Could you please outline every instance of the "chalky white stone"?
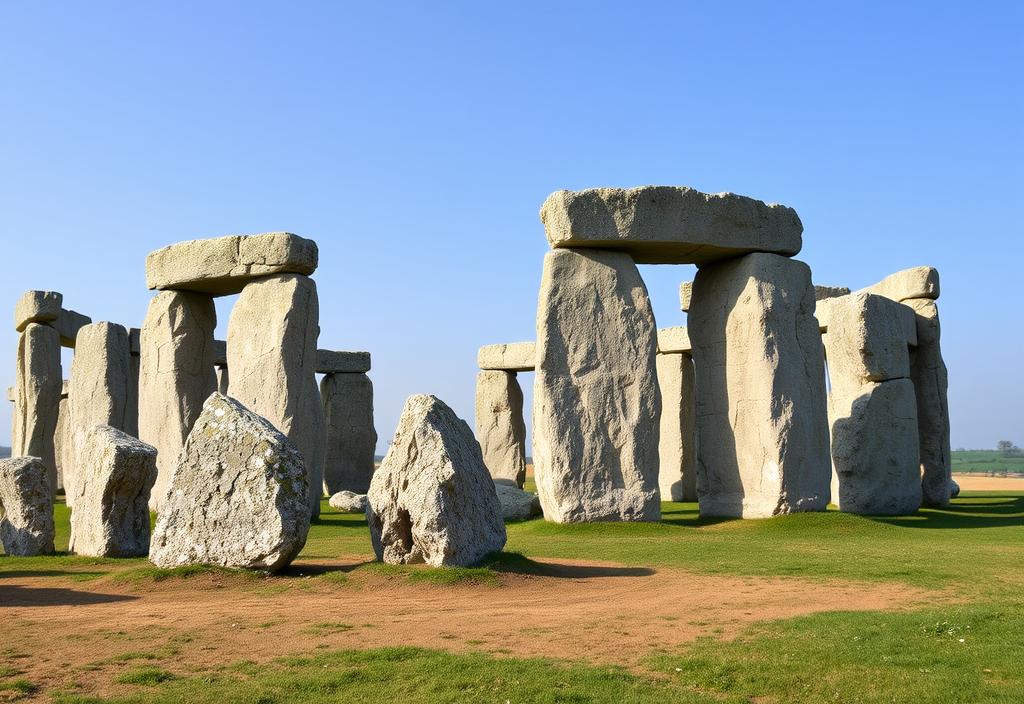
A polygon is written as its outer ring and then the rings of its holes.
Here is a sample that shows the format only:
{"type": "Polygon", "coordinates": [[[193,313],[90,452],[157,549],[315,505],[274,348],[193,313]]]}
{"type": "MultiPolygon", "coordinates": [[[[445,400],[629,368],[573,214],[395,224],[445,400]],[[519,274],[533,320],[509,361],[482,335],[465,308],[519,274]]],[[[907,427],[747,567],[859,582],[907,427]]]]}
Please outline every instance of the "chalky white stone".
{"type": "Polygon", "coordinates": [[[526,476],[526,450],[525,446],[526,430],[523,412],[523,395],[515,373],[497,370],[483,370],[478,373],[476,389],[476,435],[480,444],[485,464],[494,479],[508,479],[521,488],[526,476]]]}
{"type": "Polygon", "coordinates": [[[53,553],[55,533],[53,509],[53,489],[51,485],[49,468],[37,457],[17,457],[0,461],[0,541],[7,556],[35,556],[53,553]]]}

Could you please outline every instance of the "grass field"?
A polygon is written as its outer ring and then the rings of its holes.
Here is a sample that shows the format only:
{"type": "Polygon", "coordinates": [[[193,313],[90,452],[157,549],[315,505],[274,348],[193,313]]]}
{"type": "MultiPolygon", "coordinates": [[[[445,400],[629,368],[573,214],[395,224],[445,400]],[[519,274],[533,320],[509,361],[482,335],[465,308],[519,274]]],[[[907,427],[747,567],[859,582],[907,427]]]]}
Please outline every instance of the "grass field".
{"type": "Polygon", "coordinates": [[[954,473],[1014,474],[1024,474],[1024,456],[1016,457],[1006,457],[1000,452],[993,450],[961,450],[951,452],[952,469],[954,473]]]}
{"type": "MultiPolygon", "coordinates": [[[[400,700],[411,702],[1024,702],[1024,493],[967,493],[946,510],[924,510],[912,517],[876,519],[836,513],[795,515],[762,521],[701,521],[693,504],[665,504],[662,523],[557,526],[538,520],[510,524],[507,550],[480,569],[383,568],[370,563],[335,571],[308,569],[349,556],[366,556],[370,545],[362,517],[332,512],[325,504],[298,564],[286,575],[263,579],[210,570],[179,570],[168,577],[141,560],[100,560],[70,556],[0,559],[0,701],[115,702],[331,702],[400,700]],[[636,619],[683,619],[696,637],[622,654],[621,662],[594,661],[584,646],[557,657],[539,658],[463,638],[460,628],[476,600],[508,600],[508,619],[516,619],[518,592],[525,584],[558,590],[571,581],[550,576],[544,559],[643,567],[659,574],[693,575],[710,602],[740,599],[728,586],[739,578],[799,586],[796,597],[842,584],[859,591],[913,589],[917,595],[902,607],[842,611],[844,604],[789,619],[753,612],[741,626],[717,620],[713,613],[644,614],[643,593],[636,592],[636,619]],[[139,601],[170,595],[199,603],[214,590],[239,600],[241,615],[255,607],[249,657],[220,658],[212,630],[178,626],[155,634],[128,622],[98,636],[79,624],[89,608],[51,594],[119,595],[139,601]],[[388,628],[386,616],[396,605],[381,597],[379,624],[348,622],[344,600],[372,600],[376,589],[387,595],[399,583],[405,609],[415,609],[418,594],[436,609],[450,603],[450,647],[368,647],[366,634],[388,628]],[[302,598],[313,604],[331,598],[333,621],[311,612],[307,623],[294,624],[300,644],[288,654],[261,659],[261,650],[274,650],[274,637],[258,635],[261,626],[273,631],[273,609],[302,598]],[[76,642],[106,643],[122,638],[121,652],[53,658],[47,650],[78,649],[76,642]],[[48,593],[35,610],[23,601],[32,589],[48,593]],[[19,594],[21,607],[4,608],[4,594],[19,594]]],[[[582,624],[613,642],[627,625],[599,616],[582,624]]],[[[66,549],[68,514],[60,505],[58,544],[66,549]]],[[[609,604],[628,614],[630,604],[609,604]]]]}

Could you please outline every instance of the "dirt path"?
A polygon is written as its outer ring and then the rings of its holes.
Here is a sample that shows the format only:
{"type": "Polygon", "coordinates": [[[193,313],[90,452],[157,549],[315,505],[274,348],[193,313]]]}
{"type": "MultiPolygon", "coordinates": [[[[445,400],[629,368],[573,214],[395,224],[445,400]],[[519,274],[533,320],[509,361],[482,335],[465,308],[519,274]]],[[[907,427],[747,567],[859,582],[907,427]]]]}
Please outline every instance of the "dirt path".
{"type": "Polygon", "coordinates": [[[954,478],[963,491],[1024,491],[1024,479],[1015,477],[991,477],[974,474],[953,474],[954,478]]]}
{"type": "MultiPolygon", "coordinates": [[[[789,617],[829,610],[899,609],[920,603],[930,593],[903,585],[811,582],[794,578],[749,578],[697,575],[675,570],[543,561],[545,576],[501,574],[499,586],[470,584],[446,587],[358,572],[337,586],[322,578],[258,579],[230,576],[204,576],[129,586],[106,579],[85,582],[48,576],[10,575],[0,579],[0,662],[11,664],[45,691],[77,683],[79,693],[110,693],[115,674],[145,656],[174,672],[192,671],[243,660],[263,661],[279,656],[309,652],[320,646],[340,649],[409,645],[457,651],[476,650],[502,655],[555,657],[634,666],[655,648],[671,648],[703,635],[731,636],[753,621],[789,617]]],[[[297,563],[309,573],[347,569],[359,562],[297,563]]]]}

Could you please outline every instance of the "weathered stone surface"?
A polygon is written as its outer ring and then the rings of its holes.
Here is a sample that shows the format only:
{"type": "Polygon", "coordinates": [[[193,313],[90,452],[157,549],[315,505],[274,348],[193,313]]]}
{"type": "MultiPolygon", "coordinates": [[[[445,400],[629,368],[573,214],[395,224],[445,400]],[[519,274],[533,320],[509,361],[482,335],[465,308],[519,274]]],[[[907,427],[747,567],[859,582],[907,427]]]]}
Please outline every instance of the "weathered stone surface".
{"type": "Polygon", "coordinates": [[[49,473],[49,486],[56,492],[57,478],[57,467],[54,448],[54,440],[62,387],[61,347],[58,332],[45,324],[27,323],[20,337],[17,356],[16,377],[17,391],[13,418],[12,447],[12,456],[30,456],[40,458],[49,473]]]}
{"type": "MultiPolygon", "coordinates": [[[[816,303],[816,309],[815,316],[819,323],[819,329],[822,334],[827,333],[834,311],[849,304],[850,296],[878,295],[861,291],[854,294],[818,299],[816,303]]],[[[906,345],[913,347],[917,345],[917,328],[916,317],[913,311],[909,306],[893,302],[892,309],[893,313],[898,319],[906,345]]]]}
{"type": "Polygon", "coordinates": [[[534,461],[538,491],[546,519],[558,522],[659,520],[660,514],[657,455],[660,407],[655,362],[657,347],[655,322],[646,288],[633,260],[626,253],[595,250],[558,249],[545,256],[537,313],[537,365],[534,390],[534,461]]]}
{"type": "Polygon", "coordinates": [[[52,324],[58,332],[60,336],[61,345],[70,348],[74,348],[76,344],[76,339],[78,331],[84,326],[92,323],[91,318],[75,311],[62,308],[56,321],[52,324]]]}
{"type": "Polygon", "coordinates": [[[752,252],[770,252],[791,256],[799,252],[802,245],[802,224],[794,209],[730,193],[706,194],[687,187],[665,186],[645,186],[631,189],[599,188],[577,191],[555,191],[542,205],[540,215],[552,248],[605,248],[628,252],[637,263],[688,263],[703,264],[752,252]]]}
{"type": "Polygon", "coordinates": [[[495,487],[484,463],[479,447],[468,425],[435,396],[415,395],[407,400],[388,454],[372,478],[366,512],[373,546],[378,560],[393,564],[425,562],[433,566],[471,566],[504,547],[506,535],[495,487]]]}
{"type": "Polygon", "coordinates": [[[904,311],[910,311],[905,306],[880,296],[860,292],[846,296],[830,299],[830,319],[824,341],[832,389],[844,398],[865,382],[909,378],[910,372],[909,353],[903,320],[904,311]]]}
{"type": "Polygon", "coordinates": [[[375,464],[375,453],[377,434],[374,426],[373,383],[365,374],[328,374],[322,379],[320,388],[327,435],[323,482],[325,491],[329,496],[346,489],[363,495],[368,491],[375,464]]]}
{"type": "Polygon", "coordinates": [[[955,480],[951,480],[950,484],[951,494],[951,498],[957,498],[961,490],[960,486],[955,480]]]}
{"type": "Polygon", "coordinates": [[[523,395],[515,373],[496,370],[483,370],[478,373],[476,388],[476,436],[480,444],[485,464],[493,479],[508,479],[521,488],[525,480],[526,470],[526,429],[523,411],[523,395]]]}
{"type": "Polygon", "coordinates": [[[63,297],[61,293],[52,291],[34,291],[28,291],[16,302],[14,315],[15,329],[19,332],[23,332],[29,323],[51,323],[59,319],[63,297]]]}
{"type": "Polygon", "coordinates": [[[849,295],[852,291],[846,287],[841,287],[814,285],[815,299],[817,301],[849,295]]]}
{"type": "Polygon", "coordinates": [[[858,514],[881,515],[902,515],[914,513],[920,506],[922,497],[918,453],[917,409],[913,384],[908,378],[881,382],[867,382],[858,389],[837,394],[835,386],[829,400],[829,418],[831,430],[831,449],[834,468],[832,498],[841,511],[858,514]]]}
{"type": "Polygon", "coordinates": [[[139,418],[139,438],[159,449],[157,479],[150,500],[150,509],[158,511],[186,440],[207,399],[216,388],[214,336],[216,313],[213,298],[207,295],[181,291],[160,291],[151,299],[140,335],[139,418]]]}
{"type": "Polygon", "coordinates": [[[103,557],[133,557],[147,555],[150,536],[149,495],[156,478],[157,449],[110,426],[97,425],[85,431],[76,447],[79,476],[75,483],[74,508],[71,515],[70,551],[80,555],[103,557]]]}
{"type": "Polygon", "coordinates": [[[935,268],[928,266],[921,266],[900,271],[890,275],[881,281],[862,290],[869,293],[873,293],[899,302],[911,299],[938,299],[940,294],[939,274],[935,268]]]}
{"type": "Polygon", "coordinates": [[[814,317],[815,303],[809,268],[802,262],[771,254],[754,254],[700,269],[694,283],[694,297],[688,320],[696,374],[697,487],[702,515],[754,518],[798,511],[824,510],[829,500],[830,466],[824,368],[820,334],[814,317]]]}
{"type": "MultiPolygon", "coordinates": [[[[56,491],[64,490],[64,470],[69,461],[69,455],[70,450],[69,431],[70,424],[69,419],[69,402],[66,393],[63,393],[59,402],[56,425],[53,439],[56,470],[56,491]]],[[[73,456],[70,460],[73,462],[73,456]]]]}
{"type": "Polygon", "coordinates": [[[659,441],[659,484],[662,501],[696,501],[696,465],[694,435],[695,395],[693,362],[689,354],[659,354],[656,361],[658,380],[661,397],[661,415],[659,441]]]}
{"type": "Polygon", "coordinates": [[[317,292],[315,282],[302,275],[282,274],[256,280],[245,287],[234,306],[229,320],[227,345],[230,395],[251,411],[265,418],[292,441],[301,453],[308,474],[309,504],[312,515],[318,515],[326,447],[326,428],[323,408],[315,376],[317,358],[316,345],[319,332],[317,292]]]}
{"type": "Polygon", "coordinates": [[[534,342],[516,342],[518,343],[498,344],[481,347],[478,353],[478,365],[481,370],[496,370],[512,372],[521,372],[534,371],[536,363],[536,346],[534,342]]]}
{"type": "Polygon", "coordinates": [[[542,514],[539,497],[535,494],[525,491],[512,480],[502,479],[495,479],[495,488],[504,520],[526,520],[542,514]]]}
{"type": "Polygon", "coordinates": [[[227,395],[230,383],[230,377],[228,368],[225,366],[219,366],[215,368],[217,391],[223,395],[227,395]]]}
{"type": "Polygon", "coordinates": [[[357,513],[365,513],[367,502],[367,498],[366,494],[357,494],[348,490],[343,490],[331,496],[329,500],[329,505],[336,510],[357,513]]]}
{"type": "Polygon", "coordinates": [[[661,354],[669,354],[690,353],[692,350],[692,346],[686,326],[675,326],[668,328],[662,328],[657,330],[658,352],[661,354]]]}
{"type": "Polygon", "coordinates": [[[53,553],[55,532],[53,509],[53,488],[50,482],[48,467],[38,457],[17,457],[0,461],[0,541],[7,556],[35,556],[53,553]]]}
{"type": "Polygon", "coordinates": [[[147,286],[151,289],[167,289],[186,290],[215,295],[228,295],[238,293],[250,282],[258,277],[275,274],[312,274],[318,263],[318,250],[315,242],[289,233],[276,232],[254,235],[237,235],[217,238],[185,241],[162,248],[149,254],[146,261],[147,286]]]}
{"type": "Polygon", "coordinates": [[[916,391],[922,477],[923,503],[928,506],[944,506],[949,504],[951,476],[950,426],[948,404],[948,373],[941,354],[940,329],[937,306],[933,301],[920,299],[905,301],[916,313],[918,336],[918,345],[911,356],[911,377],[916,391]]]}
{"type": "Polygon", "coordinates": [[[682,312],[688,312],[692,301],[692,293],[693,281],[687,281],[680,284],[680,307],[682,312]]]}
{"type": "Polygon", "coordinates": [[[267,421],[234,400],[215,392],[209,397],[186,442],[162,504],[150,550],[150,560],[159,567],[170,568],[185,564],[207,564],[276,572],[288,565],[304,546],[310,523],[306,469],[296,446],[267,421]]]}
{"type": "Polygon", "coordinates": [[[371,368],[371,356],[369,352],[361,351],[338,351],[318,349],[317,356],[316,372],[320,374],[343,373],[359,374],[369,372],[371,368]]]}
{"type": "Polygon", "coordinates": [[[63,458],[64,484],[69,506],[73,506],[79,495],[78,477],[87,469],[82,463],[82,453],[86,435],[94,426],[105,425],[122,430],[126,428],[129,403],[130,356],[128,335],[125,327],[107,322],[98,322],[83,327],[78,333],[68,389],[68,451],[63,458]]]}

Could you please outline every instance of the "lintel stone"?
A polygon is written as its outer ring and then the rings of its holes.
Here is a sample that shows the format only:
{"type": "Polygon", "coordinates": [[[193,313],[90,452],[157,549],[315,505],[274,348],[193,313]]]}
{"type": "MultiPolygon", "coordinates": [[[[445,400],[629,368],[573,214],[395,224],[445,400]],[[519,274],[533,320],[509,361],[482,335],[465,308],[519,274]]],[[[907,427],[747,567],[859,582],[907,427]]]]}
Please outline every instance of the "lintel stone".
{"type": "Polygon", "coordinates": [[[337,351],[322,349],[317,349],[317,364],[316,373],[321,374],[344,373],[365,373],[371,370],[371,356],[369,352],[363,351],[337,351]]]}
{"type": "Polygon", "coordinates": [[[687,281],[680,284],[680,307],[682,312],[687,312],[689,311],[692,298],[692,293],[693,281],[687,281]]]}
{"type": "Polygon", "coordinates": [[[59,318],[63,298],[61,293],[53,291],[42,291],[34,290],[25,292],[15,305],[15,327],[18,332],[23,332],[29,323],[40,323],[51,324],[59,318]]]}
{"type": "Polygon", "coordinates": [[[881,281],[864,289],[864,292],[876,294],[900,302],[911,299],[938,299],[940,294],[939,274],[936,268],[928,266],[920,266],[899,271],[888,276],[881,281]]]}
{"type": "Polygon", "coordinates": [[[478,365],[481,370],[494,370],[520,372],[530,372],[535,370],[536,345],[533,341],[502,344],[498,344],[481,347],[478,353],[478,365]]]}
{"type": "Polygon", "coordinates": [[[61,308],[58,318],[53,324],[60,336],[61,346],[69,348],[74,348],[77,335],[79,330],[83,327],[92,323],[91,318],[75,311],[61,308]]]}
{"type": "Polygon", "coordinates": [[[692,353],[692,347],[686,326],[674,326],[676,327],[662,328],[657,330],[658,350],[658,354],[665,354],[692,353]]]}

